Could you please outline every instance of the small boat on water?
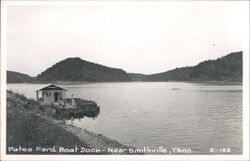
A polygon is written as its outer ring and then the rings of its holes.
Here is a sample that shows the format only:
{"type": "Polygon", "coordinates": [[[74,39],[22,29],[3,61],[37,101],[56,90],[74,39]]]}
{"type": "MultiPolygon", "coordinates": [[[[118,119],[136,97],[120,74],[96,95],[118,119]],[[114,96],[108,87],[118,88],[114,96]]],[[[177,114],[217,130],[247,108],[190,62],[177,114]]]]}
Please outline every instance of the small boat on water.
{"type": "Polygon", "coordinates": [[[172,90],[180,90],[180,88],[172,88],[172,90]]]}
{"type": "Polygon", "coordinates": [[[53,116],[58,119],[82,118],[85,116],[90,117],[95,117],[99,114],[100,110],[100,109],[96,102],[95,101],[87,100],[79,98],[74,98],[73,94],[70,99],[66,97],[66,92],[67,90],[54,84],[50,84],[36,91],[36,97],[39,104],[45,106],[49,106],[54,109],[54,113],[53,116]]]}

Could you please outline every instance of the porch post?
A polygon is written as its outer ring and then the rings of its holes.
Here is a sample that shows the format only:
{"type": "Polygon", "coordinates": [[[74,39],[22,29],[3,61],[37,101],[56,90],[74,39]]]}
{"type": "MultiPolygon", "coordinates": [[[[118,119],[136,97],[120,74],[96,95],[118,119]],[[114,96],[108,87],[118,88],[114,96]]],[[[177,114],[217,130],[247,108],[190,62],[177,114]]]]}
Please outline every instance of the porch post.
{"type": "Polygon", "coordinates": [[[36,100],[38,100],[38,91],[36,91],[36,100]]]}

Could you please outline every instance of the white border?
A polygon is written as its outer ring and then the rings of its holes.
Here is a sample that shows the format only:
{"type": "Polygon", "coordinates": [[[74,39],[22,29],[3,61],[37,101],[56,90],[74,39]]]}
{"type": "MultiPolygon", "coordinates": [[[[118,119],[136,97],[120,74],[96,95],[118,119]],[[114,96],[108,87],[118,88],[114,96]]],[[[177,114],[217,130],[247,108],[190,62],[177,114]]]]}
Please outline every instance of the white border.
{"type": "Polygon", "coordinates": [[[249,28],[250,22],[249,18],[250,14],[249,5],[249,0],[247,5],[246,3],[246,7],[248,7],[248,11],[244,14],[243,19],[245,19],[248,21],[244,22],[247,24],[244,24],[243,29],[246,33],[244,38],[242,38],[243,42],[244,42],[243,51],[243,112],[242,110],[243,116],[243,154],[244,154],[248,157],[247,160],[250,160],[249,147],[250,142],[249,141],[249,136],[250,138],[249,131],[249,120],[250,122],[249,115],[250,114],[249,107],[250,109],[249,102],[250,104],[249,97],[250,97],[249,93],[250,89],[249,84],[249,77],[250,73],[249,68],[249,60],[250,62],[249,51],[249,28]]]}
{"type": "Polygon", "coordinates": [[[0,103],[1,107],[1,113],[0,111],[1,117],[1,146],[0,150],[1,150],[0,154],[1,154],[0,160],[4,160],[5,148],[6,142],[6,121],[6,64],[7,46],[7,18],[7,7],[2,2],[1,4],[1,69],[1,88],[0,94],[1,92],[1,99],[0,103]]]}
{"type": "MultiPolygon", "coordinates": [[[[170,2],[162,1],[71,1],[73,2],[67,1],[2,1],[1,4],[1,156],[0,160],[158,160],[156,161],[165,160],[238,160],[249,160],[249,7],[249,1],[239,1],[241,2],[234,1],[211,1],[213,2],[206,1],[202,1],[198,3],[205,6],[209,5],[213,6],[214,4],[219,5],[224,5],[225,3],[245,3],[247,12],[242,18],[247,20],[244,26],[245,35],[246,35],[243,39],[244,44],[243,57],[243,155],[6,155],[6,107],[6,74],[7,36],[7,7],[11,5],[82,5],[86,6],[107,5],[112,5],[116,6],[123,5],[146,6],[159,5],[165,5],[165,4],[169,5],[170,2]]],[[[172,6],[179,5],[181,4],[185,5],[193,5],[193,1],[173,1],[172,6]]]]}

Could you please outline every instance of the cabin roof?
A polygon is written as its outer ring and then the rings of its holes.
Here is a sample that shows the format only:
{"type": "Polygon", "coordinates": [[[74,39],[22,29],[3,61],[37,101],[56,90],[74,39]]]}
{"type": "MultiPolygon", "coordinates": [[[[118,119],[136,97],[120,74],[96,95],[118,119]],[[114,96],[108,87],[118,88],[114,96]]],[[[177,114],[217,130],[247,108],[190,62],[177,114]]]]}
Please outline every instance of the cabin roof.
{"type": "Polygon", "coordinates": [[[42,91],[55,90],[62,90],[67,91],[67,90],[58,86],[54,84],[50,84],[42,88],[37,90],[38,91],[42,91]]]}

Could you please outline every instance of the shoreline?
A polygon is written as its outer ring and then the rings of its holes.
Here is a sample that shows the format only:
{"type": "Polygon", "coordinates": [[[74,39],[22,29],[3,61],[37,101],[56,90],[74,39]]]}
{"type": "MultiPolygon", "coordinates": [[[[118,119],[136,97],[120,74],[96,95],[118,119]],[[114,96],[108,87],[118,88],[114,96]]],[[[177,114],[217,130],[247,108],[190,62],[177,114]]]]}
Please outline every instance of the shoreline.
{"type": "Polygon", "coordinates": [[[7,139],[7,147],[14,147],[18,148],[20,146],[34,149],[30,152],[12,151],[8,151],[9,148],[5,149],[7,154],[73,154],[80,155],[78,154],[86,155],[93,154],[97,155],[101,154],[108,155],[113,154],[111,155],[120,154],[118,155],[128,154],[127,152],[117,153],[113,153],[106,150],[110,148],[117,149],[128,149],[129,147],[122,144],[115,140],[109,138],[100,134],[95,133],[72,125],[66,124],[64,120],[57,120],[51,117],[51,109],[48,108],[42,109],[35,100],[29,99],[23,95],[9,91],[7,91],[7,139]],[[79,151],[75,152],[59,152],[60,147],[64,147],[70,149],[74,149],[72,148],[76,146],[86,149],[95,149],[101,151],[97,153],[92,151],[88,152],[83,152],[79,151]],[[43,152],[34,150],[38,146],[45,147],[55,147],[56,151],[43,152]],[[32,100],[32,104],[27,103],[32,100]]]}
{"type": "Polygon", "coordinates": [[[75,81],[77,82],[71,81],[63,81],[45,82],[29,82],[11,83],[5,83],[8,84],[47,84],[52,83],[60,85],[75,85],[90,84],[107,83],[191,83],[206,84],[223,85],[243,85],[243,81],[226,81],[228,80],[222,81],[216,81],[210,80],[212,81],[206,81],[194,80],[192,81],[125,81],[107,82],[89,82],[81,81],[83,82],[75,81]]]}
{"type": "Polygon", "coordinates": [[[100,134],[97,134],[93,132],[71,125],[65,123],[61,120],[57,120],[44,116],[43,116],[39,114],[35,114],[38,116],[49,121],[53,124],[60,127],[76,136],[77,137],[82,141],[86,143],[89,148],[100,149],[106,149],[111,147],[124,149],[129,147],[119,143],[119,142],[109,138],[100,134]]]}

